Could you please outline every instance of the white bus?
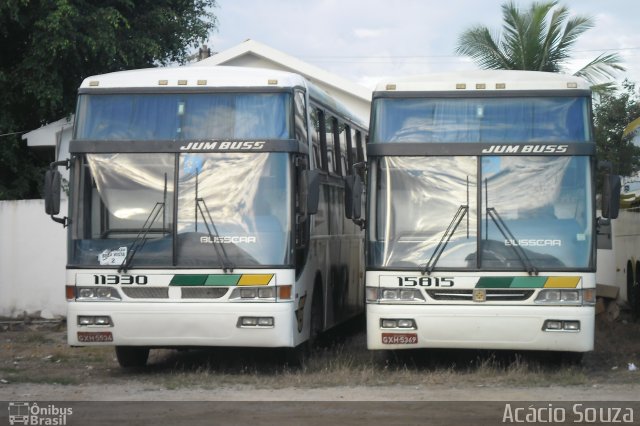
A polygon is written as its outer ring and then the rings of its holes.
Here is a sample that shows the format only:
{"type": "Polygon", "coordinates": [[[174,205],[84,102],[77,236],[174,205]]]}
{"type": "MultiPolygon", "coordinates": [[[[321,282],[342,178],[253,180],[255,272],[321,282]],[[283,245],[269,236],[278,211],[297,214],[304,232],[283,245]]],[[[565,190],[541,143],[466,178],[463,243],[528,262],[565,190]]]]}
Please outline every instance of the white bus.
{"type": "Polygon", "coordinates": [[[366,284],[367,346],[372,349],[448,348],[538,350],[580,353],[594,349],[595,262],[594,147],[589,86],[579,78],[548,73],[516,71],[483,71],[392,80],[379,85],[373,95],[368,162],[366,284]]]}
{"type": "MultiPolygon", "coordinates": [[[[612,286],[618,288],[617,302],[628,307],[636,318],[640,317],[640,172],[630,176],[622,177],[620,192],[619,217],[611,220],[599,219],[598,236],[597,283],[612,286]]],[[[629,137],[636,146],[640,146],[640,117],[628,125],[623,135],[624,139],[629,137]]]]}
{"type": "Polygon", "coordinates": [[[364,311],[364,231],[345,215],[345,186],[354,175],[353,164],[364,161],[367,127],[341,104],[299,75],[271,70],[196,66],[119,72],[86,78],[80,88],[69,162],[54,163],[46,178],[46,210],[54,219],[68,226],[68,261],[66,282],[68,341],[71,346],[113,345],[121,367],[142,366],[147,362],[150,348],[225,346],[295,348],[329,328],[364,311]],[[60,166],[70,167],[70,197],[68,218],[59,217],[60,166]]]}

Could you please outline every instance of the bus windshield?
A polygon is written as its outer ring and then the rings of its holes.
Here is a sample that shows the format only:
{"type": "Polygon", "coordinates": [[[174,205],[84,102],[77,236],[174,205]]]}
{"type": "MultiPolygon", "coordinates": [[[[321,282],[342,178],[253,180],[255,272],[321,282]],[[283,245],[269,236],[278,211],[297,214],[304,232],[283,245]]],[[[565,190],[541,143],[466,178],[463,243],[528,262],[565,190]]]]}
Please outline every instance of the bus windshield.
{"type": "Polygon", "coordinates": [[[250,153],[170,154],[166,153],[148,154],[117,153],[113,154],[87,154],[80,161],[72,215],[70,264],[81,266],[121,266],[125,258],[131,255],[132,247],[138,246],[130,267],[221,267],[227,264],[237,267],[249,267],[261,265],[287,265],[291,263],[290,246],[291,188],[289,159],[287,153],[250,153]]]}
{"type": "Polygon", "coordinates": [[[559,270],[592,267],[592,210],[589,157],[470,156],[438,157],[389,156],[376,161],[372,170],[372,225],[369,232],[368,261],[370,268],[450,268],[464,270],[508,270],[521,271],[531,269],[559,270]],[[435,254],[440,244],[442,253],[435,254]]]}
{"type": "Polygon", "coordinates": [[[583,142],[591,140],[590,104],[587,97],[537,97],[533,97],[423,98],[377,98],[373,104],[372,129],[371,137],[373,142],[532,142],[538,141],[553,142],[583,142]]]}
{"type": "Polygon", "coordinates": [[[126,93],[124,94],[104,94],[80,95],[78,103],[78,119],[75,138],[85,140],[146,140],[188,140],[211,139],[237,140],[256,139],[288,139],[292,137],[291,124],[291,93],[186,93],[138,94],[126,93]]]}

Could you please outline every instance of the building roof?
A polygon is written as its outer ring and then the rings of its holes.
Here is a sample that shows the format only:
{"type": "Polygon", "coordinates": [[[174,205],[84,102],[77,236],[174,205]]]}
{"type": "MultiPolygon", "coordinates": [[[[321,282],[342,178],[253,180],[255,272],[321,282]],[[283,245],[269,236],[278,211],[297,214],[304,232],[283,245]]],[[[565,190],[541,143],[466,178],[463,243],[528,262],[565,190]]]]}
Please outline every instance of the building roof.
{"type": "Polygon", "coordinates": [[[330,94],[335,95],[334,91],[344,92],[368,103],[371,99],[371,90],[289,55],[253,40],[249,39],[242,43],[210,57],[195,63],[191,66],[224,65],[249,66],[278,69],[300,74],[309,80],[327,90],[330,94]]]}

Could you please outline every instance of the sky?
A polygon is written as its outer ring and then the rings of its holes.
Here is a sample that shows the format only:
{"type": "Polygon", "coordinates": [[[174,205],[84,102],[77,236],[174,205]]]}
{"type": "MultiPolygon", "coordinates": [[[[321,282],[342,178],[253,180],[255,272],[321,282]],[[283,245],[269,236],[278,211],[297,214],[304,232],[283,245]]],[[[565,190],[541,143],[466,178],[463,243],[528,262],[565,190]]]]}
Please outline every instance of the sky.
{"type": "MultiPolygon", "coordinates": [[[[454,54],[458,37],[465,30],[476,25],[484,25],[499,33],[502,20],[501,4],[504,0],[217,0],[218,6],[214,11],[218,19],[218,31],[212,34],[208,42],[213,51],[223,51],[240,43],[249,38],[372,89],[378,81],[394,77],[441,72],[479,69],[470,59],[454,54]]],[[[568,7],[572,14],[591,16],[596,26],[580,36],[572,51],[572,60],[566,63],[567,71],[572,74],[600,54],[606,52],[617,52],[623,59],[627,71],[618,73],[617,81],[627,78],[640,83],[640,32],[638,26],[640,15],[640,0],[564,0],[559,3],[568,7]]],[[[527,8],[532,2],[516,0],[517,5],[527,8]]]]}

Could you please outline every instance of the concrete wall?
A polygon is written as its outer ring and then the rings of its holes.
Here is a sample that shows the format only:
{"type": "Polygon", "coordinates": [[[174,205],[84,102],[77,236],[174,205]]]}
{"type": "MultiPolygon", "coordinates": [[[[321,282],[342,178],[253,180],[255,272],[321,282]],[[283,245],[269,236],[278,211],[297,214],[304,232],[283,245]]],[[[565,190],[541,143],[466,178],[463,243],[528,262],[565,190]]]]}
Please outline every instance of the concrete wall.
{"type": "MultiPolygon", "coordinates": [[[[25,313],[36,314],[41,311],[41,317],[48,318],[66,314],[65,285],[66,243],[66,230],[59,224],[52,221],[44,212],[44,200],[21,200],[19,201],[0,201],[0,317],[16,317],[25,313]]],[[[61,212],[67,212],[67,200],[61,202],[61,212]]]]}

